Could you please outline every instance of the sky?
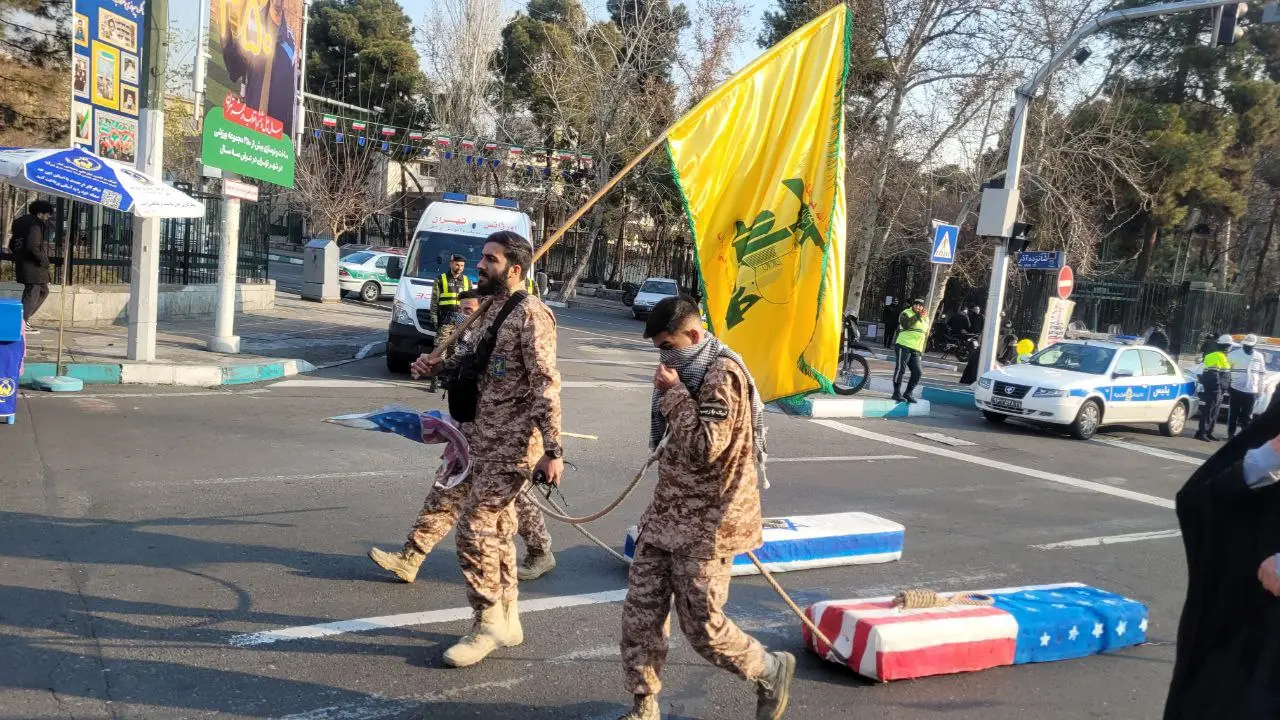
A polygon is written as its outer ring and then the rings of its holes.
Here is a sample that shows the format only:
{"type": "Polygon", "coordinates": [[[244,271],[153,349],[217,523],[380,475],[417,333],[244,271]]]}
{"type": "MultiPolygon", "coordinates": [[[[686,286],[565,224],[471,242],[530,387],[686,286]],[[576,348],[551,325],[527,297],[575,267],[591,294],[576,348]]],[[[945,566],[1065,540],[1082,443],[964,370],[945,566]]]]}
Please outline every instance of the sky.
{"type": "MultiPolygon", "coordinates": [[[[747,16],[744,20],[745,34],[744,40],[737,49],[734,58],[733,69],[739,69],[763,51],[755,44],[755,38],[759,34],[763,12],[773,4],[773,0],[741,0],[747,9],[747,16]]],[[[198,24],[200,7],[207,6],[207,0],[185,0],[170,4],[171,21],[194,35],[198,24]]],[[[434,4],[434,0],[398,0],[407,15],[415,25],[419,24],[434,4]]],[[[603,0],[586,0],[585,4],[593,15],[604,15],[603,0]]],[[[524,7],[524,3],[507,0],[507,7],[510,15],[524,7]]],[[[691,9],[697,0],[684,0],[686,6],[691,9]]]]}

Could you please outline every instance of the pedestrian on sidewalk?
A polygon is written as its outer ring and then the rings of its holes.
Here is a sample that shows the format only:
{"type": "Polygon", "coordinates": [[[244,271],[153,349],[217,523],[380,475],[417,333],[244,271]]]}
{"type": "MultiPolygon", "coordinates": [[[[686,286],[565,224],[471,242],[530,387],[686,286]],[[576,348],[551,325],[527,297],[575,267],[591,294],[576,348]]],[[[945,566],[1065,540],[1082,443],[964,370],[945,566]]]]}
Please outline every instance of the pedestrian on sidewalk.
{"type": "Polygon", "coordinates": [[[1264,355],[1255,349],[1258,339],[1256,335],[1250,334],[1243,339],[1239,348],[1229,353],[1228,358],[1231,365],[1231,383],[1229,393],[1230,402],[1228,421],[1228,436],[1234,436],[1238,429],[1244,429],[1252,420],[1253,410],[1257,395],[1265,385],[1266,367],[1264,355]]]}
{"type": "Polygon", "coordinates": [[[627,687],[633,695],[633,708],[619,720],[660,720],[661,672],[668,655],[668,620],[673,604],[682,631],[694,650],[706,660],[757,685],[756,720],[777,720],[786,711],[796,658],[787,652],[770,652],[724,615],[734,555],[759,548],[763,543],[757,463],[763,454],[763,407],[753,381],[741,358],[704,328],[697,303],[686,295],[661,299],[648,317],[643,335],[659,348],[661,362],[655,374],[650,446],[659,449],[659,476],[651,501],[642,515],[622,613],[621,655],[627,687]]]}
{"type": "MultiPolygon", "coordinates": [[[[457,524],[470,489],[469,478],[451,488],[432,487],[402,549],[393,553],[374,547],[367,553],[372,561],[407,583],[413,583],[426,557],[438,543],[457,524]]],[[[526,544],[526,558],[517,571],[517,580],[530,582],[555,568],[556,561],[551,549],[551,541],[542,512],[525,492],[515,499],[518,526],[517,531],[526,544]]],[[[474,351],[479,334],[473,325],[446,353],[445,364],[450,364],[453,359],[474,351]]],[[[481,304],[478,290],[472,289],[458,294],[462,319],[473,314],[481,304]]],[[[470,435],[472,423],[459,423],[465,437],[470,435]]],[[[449,336],[442,334],[441,343],[449,336]]]]}
{"type": "Polygon", "coordinates": [[[893,392],[892,399],[899,402],[917,403],[912,393],[922,378],[921,359],[924,349],[929,325],[924,300],[916,298],[910,307],[899,315],[897,337],[895,348],[895,369],[893,377],[893,392]],[[909,368],[910,375],[905,394],[900,390],[903,378],[909,368]]]}
{"type": "Polygon", "coordinates": [[[15,267],[15,279],[24,286],[22,297],[24,328],[26,334],[33,335],[39,332],[30,325],[30,320],[48,297],[52,274],[48,239],[49,223],[55,213],[52,204],[41,199],[29,204],[28,213],[17,218],[12,224],[9,249],[12,254],[15,267]]]}
{"type": "Polygon", "coordinates": [[[882,342],[884,349],[892,349],[899,311],[892,296],[886,296],[885,303],[881,316],[882,334],[882,342]]]}
{"type": "MultiPolygon", "coordinates": [[[[498,648],[521,645],[524,639],[518,612],[514,537],[517,522],[514,502],[532,476],[558,486],[564,470],[561,430],[560,376],[556,366],[556,331],[553,313],[539,300],[524,293],[525,276],[532,263],[532,245],[515,232],[499,231],[487,237],[477,269],[480,293],[494,300],[478,321],[480,358],[475,364],[475,415],[467,439],[474,456],[468,494],[457,527],[457,554],[474,617],[472,630],[444,653],[444,663],[452,668],[476,665],[498,648]]],[[[441,358],[423,354],[411,367],[414,377],[434,375],[441,369],[441,358]]],[[[458,394],[459,382],[455,382],[450,392],[458,394]]]]}
{"type": "Polygon", "coordinates": [[[1196,440],[1215,442],[1221,440],[1213,434],[1220,411],[1223,387],[1231,383],[1231,366],[1227,354],[1233,341],[1229,335],[1222,335],[1217,341],[1215,348],[1203,357],[1203,369],[1199,378],[1202,391],[1199,396],[1201,403],[1198,429],[1195,435],[1196,440]]]}
{"type": "Polygon", "coordinates": [[[985,325],[985,317],[982,312],[982,308],[978,305],[974,305],[969,311],[970,332],[981,335],[984,331],[985,325]]]}

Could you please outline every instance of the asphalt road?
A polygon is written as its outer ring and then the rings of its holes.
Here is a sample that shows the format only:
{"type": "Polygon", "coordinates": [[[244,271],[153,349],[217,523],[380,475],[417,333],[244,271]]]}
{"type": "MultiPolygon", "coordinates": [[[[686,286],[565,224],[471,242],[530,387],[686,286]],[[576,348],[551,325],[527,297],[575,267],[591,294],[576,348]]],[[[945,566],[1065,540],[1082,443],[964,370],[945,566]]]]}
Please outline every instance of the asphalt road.
{"type": "MultiPolygon", "coordinates": [[[[566,526],[551,523],[560,567],[521,589],[526,641],[469,670],[445,670],[440,655],[469,625],[451,536],[429,556],[416,585],[391,582],[364,556],[369,547],[401,544],[436,466],[434,453],[396,437],[322,424],[323,417],[399,403],[424,408],[441,406],[439,398],[404,378],[388,376],[381,358],[369,358],[298,379],[231,390],[175,390],[129,387],[70,396],[25,396],[16,426],[0,426],[0,569],[0,717],[284,717],[317,720],[392,718],[592,719],[617,717],[627,700],[616,650],[625,567],[566,526]]],[[[778,576],[798,602],[884,595],[915,586],[947,591],[1069,581],[1090,583],[1144,601],[1151,608],[1150,644],[1104,656],[876,686],[802,651],[797,622],[760,578],[735,578],[729,614],[772,648],[787,648],[800,658],[789,718],[960,718],[978,720],[1159,717],[1170,672],[1185,573],[1180,542],[1172,536],[1103,545],[1087,539],[1176,529],[1170,504],[1176,490],[1210,447],[1187,438],[1161,438],[1151,429],[1112,429],[1088,444],[1017,424],[990,427],[970,411],[940,409],[931,419],[824,422],[770,414],[773,488],[763,496],[767,516],[862,510],[899,521],[907,527],[906,553],[899,563],[794,572],[778,576]],[[915,435],[938,431],[976,444],[951,448],[915,435]]],[[[568,310],[559,312],[565,430],[598,438],[567,440],[567,495],[573,511],[590,512],[614,496],[645,457],[650,378],[655,357],[630,318],[568,310]]],[[[697,658],[678,634],[664,676],[663,717],[683,720],[750,717],[753,688],[697,658]]],[[[642,509],[652,481],[591,530],[617,546],[642,509]]]]}

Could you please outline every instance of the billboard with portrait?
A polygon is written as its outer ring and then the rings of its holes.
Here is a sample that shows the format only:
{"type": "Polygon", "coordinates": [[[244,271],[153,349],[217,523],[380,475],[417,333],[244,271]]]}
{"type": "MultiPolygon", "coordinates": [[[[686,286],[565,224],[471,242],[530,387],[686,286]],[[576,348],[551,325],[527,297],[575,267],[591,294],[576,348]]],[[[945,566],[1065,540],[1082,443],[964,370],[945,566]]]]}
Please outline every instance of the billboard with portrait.
{"type": "Polygon", "coordinates": [[[295,107],[302,48],[302,0],[210,0],[209,41],[202,146],[203,164],[287,187],[293,187],[295,107]]]}
{"type": "Polygon", "coordinates": [[[105,157],[129,163],[136,161],[140,90],[139,85],[143,46],[143,0],[73,0],[72,110],[71,144],[91,151],[105,157]]]}

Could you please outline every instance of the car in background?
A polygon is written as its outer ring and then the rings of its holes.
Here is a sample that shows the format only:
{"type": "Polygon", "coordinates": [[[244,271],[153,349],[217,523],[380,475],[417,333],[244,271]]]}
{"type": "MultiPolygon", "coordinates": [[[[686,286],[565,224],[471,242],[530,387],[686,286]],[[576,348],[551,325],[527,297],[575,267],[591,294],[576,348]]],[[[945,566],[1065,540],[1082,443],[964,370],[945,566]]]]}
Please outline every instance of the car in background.
{"type": "MultiPolygon", "coordinates": [[[[1264,412],[1267,408],[1271,399],[1280,385],[1280,346],[1258,344],[1254,352],[1263,352],[1267,371],[1265,377],[1263,390],[1259,392],[1255,400],[1254,411],[1255,415],[1264,412]]],[[[1187,374],[1197,381],[1196,394],[1197,401],[1193,408],[1193,412],[1197,411],[1199,402],[1198,398],[1203,389],[1198,380],[1204,369],[1203,361],[1186,370],[1187,374]]],[[[1222,390],[1223,400],[1220,407],[1220,417],[1227,417],[1229,410],[1228,387],[1224,386],[1222,390]]],[[[1230,354],[1241,346],[1234,342],[1226,352],[1230,354]]]]}
{"type": "Polygon", "coordinates": [[[1154,347],[1110,341],[1068,339],[1055,343],[1032,355],[1027,362],[998,368],[979,377],[974,402],[988,422],[1001,423],[1012,417],[1038,424],[1064,426],[1078,439],[1089,440],[1102,425],[1155,423],[1166,437],[1181,435],[1193,406],[1196,381],[1184,373],[1166,353],[1154,347]]]}
{"type": "Polygon", "coordinates": [[[656,303],[667,297],[679,295],[678,285],[674,279],[658,277],[652,277],[645,280],[639,288],[631,305],[633,316],[637,319],[646,319],[656,303]]]}
{"type": "Polygon", "coordinates": [[[371,250],[362,250],[340,258],[338,265],[338,277],[340,293],[356,295],[366,302],[374,302],[386,295],[394,294],[399,281],[389,276],[387,272],[391,258],[404,255],[401,253],[384,252],[371,250]]]}

